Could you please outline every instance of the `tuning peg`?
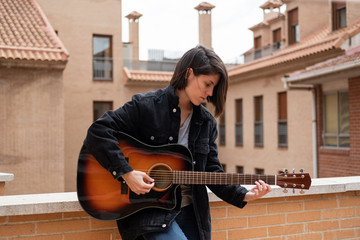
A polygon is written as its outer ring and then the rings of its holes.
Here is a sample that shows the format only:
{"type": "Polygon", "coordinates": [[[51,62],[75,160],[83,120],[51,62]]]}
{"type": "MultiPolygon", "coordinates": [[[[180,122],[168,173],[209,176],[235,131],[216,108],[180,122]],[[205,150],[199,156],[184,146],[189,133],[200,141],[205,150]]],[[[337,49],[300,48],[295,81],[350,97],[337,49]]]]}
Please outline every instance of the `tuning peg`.
{"type": "Polygon", "coordinates": [[[284,168],[284,173],[288,173],[288,169],[286,168],[284,168]]]}
{"type": "Polygon", "coordinates": [[[286,188],[282,191],[285,193],[288,193],[288,190],[286,188]]]}
{"type": "Polygon", "coordinates": [[[295,173],[295,168],[293,168],[293,173],[295,173]]]}
{"type": "Polygon", "coordinates": [[[293,189],[293,194],[295,194],[295,189],[293,189]]]}
{"type": "Polygon", "coordinates": [[[302,173],[305,171],[302,167],[300,170],[301,174],[302,173]]]}
{"type": "Polygon", "coordinates": [[[304,194],[306,192],[304,190],[300,190],[300,194],[304,194]]]}

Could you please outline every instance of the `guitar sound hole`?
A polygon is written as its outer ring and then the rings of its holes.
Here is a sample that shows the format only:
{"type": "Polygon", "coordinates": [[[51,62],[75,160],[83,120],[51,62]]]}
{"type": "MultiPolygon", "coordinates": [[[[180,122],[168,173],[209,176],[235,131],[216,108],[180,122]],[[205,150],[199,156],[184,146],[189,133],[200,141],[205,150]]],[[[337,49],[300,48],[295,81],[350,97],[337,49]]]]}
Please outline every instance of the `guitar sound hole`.
{"type": "Polygon", "coordinates": [[[155,165],[150,169],[149,176],[155,179],[155,185],[153,188],[154,190],[159,191],[164,191],[170,187],[172,183],[172,175],[170,167],[169,167],[165,165],[155,165]]]}

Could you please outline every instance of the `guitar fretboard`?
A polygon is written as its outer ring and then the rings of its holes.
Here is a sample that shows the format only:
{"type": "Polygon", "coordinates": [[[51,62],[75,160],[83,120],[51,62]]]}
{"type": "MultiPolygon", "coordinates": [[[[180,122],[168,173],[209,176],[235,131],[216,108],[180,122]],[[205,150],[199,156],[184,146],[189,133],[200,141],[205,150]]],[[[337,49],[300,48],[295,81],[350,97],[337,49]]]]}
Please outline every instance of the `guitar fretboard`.
{"type": "Polygon", "coordinates": [[[262,180],[266,183],[272,185],[276,185],[276,176],[274,175],[247,174],[229,173],[205,172],[180,171],[172,171],[173,175],[173,184],[204,184],[223,185],[234,184],[241,185],[239,184],[246,185],[253,185],[255,181],[262,180]]]}

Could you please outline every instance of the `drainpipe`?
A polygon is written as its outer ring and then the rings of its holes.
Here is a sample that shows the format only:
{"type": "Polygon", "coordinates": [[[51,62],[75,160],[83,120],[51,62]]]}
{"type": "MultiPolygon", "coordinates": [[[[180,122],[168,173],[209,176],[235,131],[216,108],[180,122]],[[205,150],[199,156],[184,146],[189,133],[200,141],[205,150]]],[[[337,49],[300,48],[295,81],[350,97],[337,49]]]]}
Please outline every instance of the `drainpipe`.
{"type": "Polygon", "coordinates": [[[282,80],[284,84],[284,88],[287,90],[303,90],[312,91],[312,129],[313,149],[313,178],[318,178],[318,168],[317,149],[317,128],[316,107],[316,93],[314,85],[310,85],[296,86],[290,84],[286,81],[287,76],[283,76],[282,80]]]}

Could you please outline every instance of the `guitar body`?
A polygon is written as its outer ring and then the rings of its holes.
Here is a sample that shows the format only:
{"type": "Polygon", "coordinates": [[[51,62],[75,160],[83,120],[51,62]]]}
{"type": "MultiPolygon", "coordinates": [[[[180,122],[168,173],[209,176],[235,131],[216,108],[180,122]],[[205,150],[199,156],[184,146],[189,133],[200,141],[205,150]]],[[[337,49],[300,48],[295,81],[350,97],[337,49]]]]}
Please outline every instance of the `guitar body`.
{"type": "Polygon", "coordinates": [[[79,201],[83,209],[90,215],[95,218],[103,220],[114,220],[124,218],[136,212],[146,208],[160,208],[170,210],[174,208],[177,204],[176,190],[179,185],[172,184],[172,171],[177,170],[181,171],[186,170],[192,170],[192,157],[190,151],[184,146],[177,144],[173,144],[158,146],[153,146],[147,145],[124,133],[119,133],[118,139],[119,145],[130,166],[135,170],[142,171],[155,179],[155,185],[149,194],[139,195],[132,192],[128,187],[125,182],[116,180],[95,158],[95,157],[87,152],[85,147],[82,148],[79,157],[77,175],[77,192],[79,201]]]}

